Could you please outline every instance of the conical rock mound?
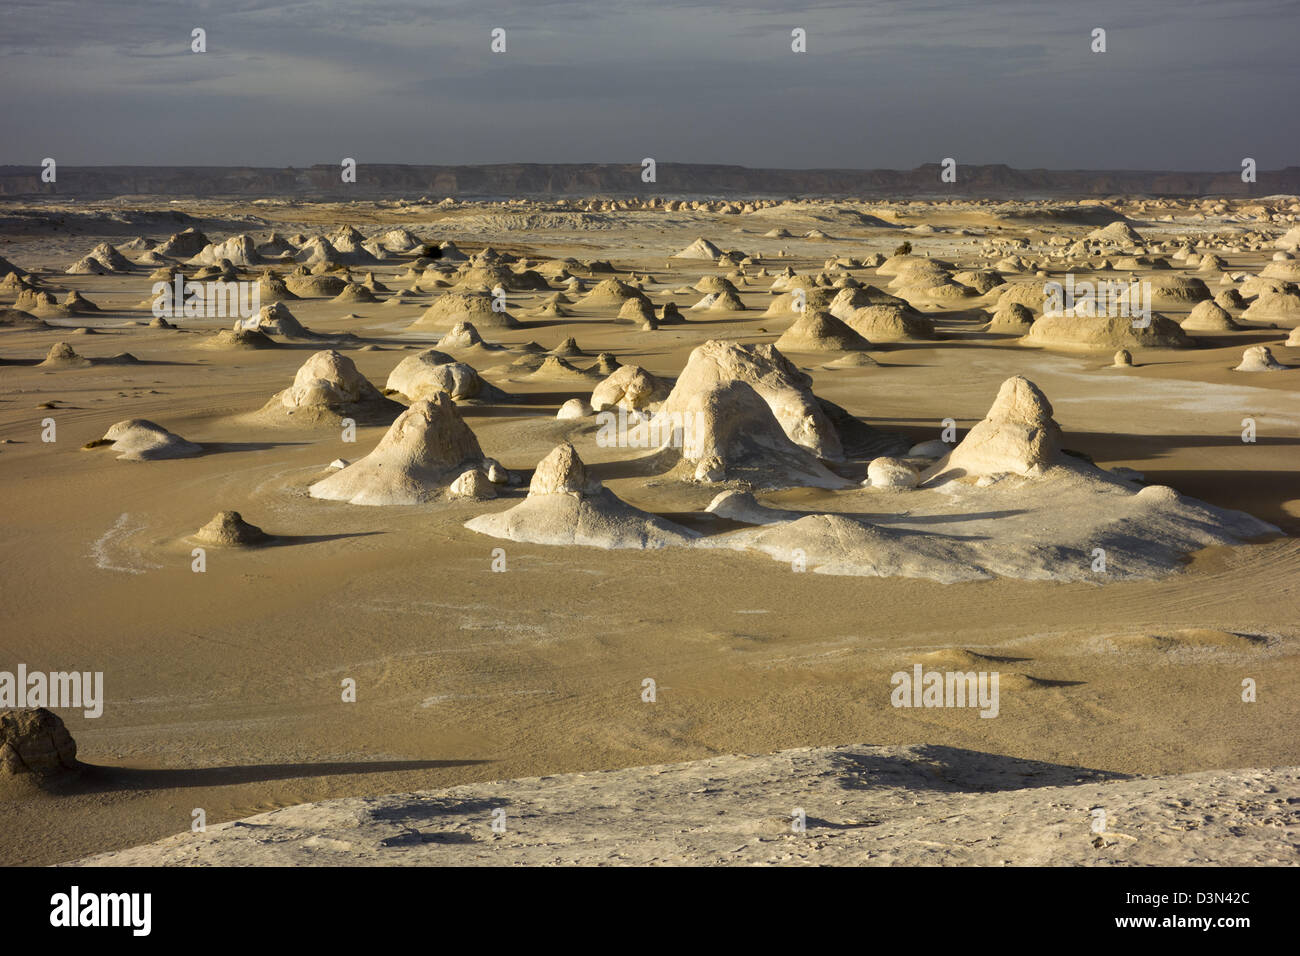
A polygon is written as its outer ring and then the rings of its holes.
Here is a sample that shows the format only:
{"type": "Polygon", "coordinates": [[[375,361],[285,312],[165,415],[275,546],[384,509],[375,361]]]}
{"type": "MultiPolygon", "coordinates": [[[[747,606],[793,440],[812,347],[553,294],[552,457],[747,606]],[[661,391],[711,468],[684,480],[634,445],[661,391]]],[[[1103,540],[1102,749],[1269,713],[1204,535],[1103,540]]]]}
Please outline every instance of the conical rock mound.
{"type": "Polygon", "coordinates": [[[428,349],[403,359],[390,374],[385,387],[390,391],[398,393],[409,401],[431,398],[435,393],[444,392],[456,401],[499,402],[508,398],[504,392],[484,380],[472,366],[454,360],[451,356],[435,349],[428,349]]]}
{"type": "Polygon", "coordinates": [[[737,380],[746,383],[766,402],[785,433],[794,443],[807,449],[817,457],[838,461],[843,455],[843,448],[837,432],[811,387],[812,379],[793,364],[773,345],[744,345],[729,341],[711,340],[693,350],[669,397],[665,400],[661,412],[686,411],[690,394],[707,392],[721,384],[737,380]]]}
{"type": "Polygon", "coordinates": [[[871,345],[866,338],[829,312],[807,310],[776,340],[775,347],[781,351],[806,352],[852,351],[870,349],[871,345]]]}
{"type": "Polygon", "coordinates": [[[316,498],[345,501],[357,505],[396,505],[417,504],[436,499],[467,469],[483,467],[483,455],[476,437],[460,416],[453,401],[444,391],[418,401],[397,417],[372,453],[309,487],[309,494],[316,498]]]}
{"type": "Polygon", "coordinates": [[[310,423],[335,422],[344,417],[366,422],[388,421],[401,410],[401,406],[385,398],[360,372],[352,360],[336,351],[327,350],[314,353],[299,369],[291,386],[275,395],[262,409],[262,413],[277,420],[310,423]]]}
{"type": "Polygon", "coordinates": [[[1061,460],[1061,431],[1052,416],[1052,406],[1037,386],[1020,375],[1005,380],[988,413],[951,452],[928,470],[922,477],[923,482],[938,476],[949,478],[990,476],[1009,473],[1028,477],[1041,475],[1043,471],[1061,460]]]}
{"type": "Polygon", "coordinates": [[[674,258],[681,258],[715,260],[722,255],[722,250],[711,242],[703,238],[699,237],[686,248],[673,255],[674,258]]]}
{"type": "Polygon", "coordinates": [[[39,785],[44,780],[81,769],[76,757],[77,746],[60,717],[46,708],[24,708],[0,712],[0,778],[26,778],[39,785]]]}
{"type": "Polygon", "coordinates": [[[657,465],[682,479],[710,483],[737,481],[756,488],[779,488],[799,486],[842,488],[851,484],[828,470],[814,453],[791,440],[770,406],[751,383],[740,379],[707,379],[683,387],[686,373],[652,419],[628,429],[628,444],[633,447],[658,448],[657,465]]]}
{"type": "Polygon", "coordinates": [[[690,545],[697,534],[663,519],[630,506],[591,478],[573,446],[566,442],[558,446],[539,463],[531,480],[527,499],[508,510],[475,518],[464,525],[471,530],[502,539],[550,545],[573,545],[614,549],[652,549],[690,545]]]}
{"type": "Polygon", "coordinates": [[[478,328],[514,328],[518,326],[516,319],[507,311],[496,311],[493,306],[496,301],[491,293],[478,291],[443,292],[409,328],[416,329],[450,329],[461,323],[471,323],[478,328]]]}
{"type": "Polygon", "coordinates": [[[207,545],[222,547],[247,547],[263,543],[267,537],[261,529],[245,521],[238,511],[222,511],[215,516],[194,535],[194,540],[207,545]]]}

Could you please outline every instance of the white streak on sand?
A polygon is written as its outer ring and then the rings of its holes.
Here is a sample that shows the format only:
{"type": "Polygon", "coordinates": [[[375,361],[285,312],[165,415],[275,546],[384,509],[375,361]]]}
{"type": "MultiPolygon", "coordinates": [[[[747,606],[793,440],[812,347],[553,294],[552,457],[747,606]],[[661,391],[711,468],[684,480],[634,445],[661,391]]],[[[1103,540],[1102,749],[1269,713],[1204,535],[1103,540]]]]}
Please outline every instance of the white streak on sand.
{"type": "Polygon", "coordinates": [[[109,550],[111,544],[143,528],[143,525],[132,527],[126,526],[130,517],[129,513],[123,513],[109,530],[92,544],[91,555],[95,560],[97,567],[106,570],[137,574],[159,567],[158,565],[147,565],[139,567],[114,563],[114,559],[109,550]]]}

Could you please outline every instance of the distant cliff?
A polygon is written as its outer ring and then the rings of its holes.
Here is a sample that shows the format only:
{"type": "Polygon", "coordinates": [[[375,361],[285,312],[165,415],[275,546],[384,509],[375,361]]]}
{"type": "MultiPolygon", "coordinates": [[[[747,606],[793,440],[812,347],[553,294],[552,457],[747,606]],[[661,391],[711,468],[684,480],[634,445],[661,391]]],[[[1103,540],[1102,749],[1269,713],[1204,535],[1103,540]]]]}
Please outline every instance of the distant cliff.
{"type": "Polygon", "coordinates": [[[0,166],[0,197],[55,195],[88,199],[133,196],[164,198],[234,197],[254,198],[353,199],[527,197],[535,198],[583,196],[693,198],[733,196],[822,197],[878,196],[885,197],[1063,198],[1114,195],[1189,196],[1213,195],[1252,196],[1300,193],[1300,167],[1258,172],[1256,184],[1242,184],[1239,172],[1178,172],[1135,170],[1018,170],[1005,165],[959,166],[957,184],[942,184],[937,163],[908,170],[797,169],[752,169],[741,166],[659,163],[656,183],[642,183],[639,164],[520,164],[462,166],[358,165],[357,183],[343,184],[338,166],[320,164],[307,168],[101,166],[97,167],[58,167],[56,184],[41,183],[39,166],[0,166]]]}

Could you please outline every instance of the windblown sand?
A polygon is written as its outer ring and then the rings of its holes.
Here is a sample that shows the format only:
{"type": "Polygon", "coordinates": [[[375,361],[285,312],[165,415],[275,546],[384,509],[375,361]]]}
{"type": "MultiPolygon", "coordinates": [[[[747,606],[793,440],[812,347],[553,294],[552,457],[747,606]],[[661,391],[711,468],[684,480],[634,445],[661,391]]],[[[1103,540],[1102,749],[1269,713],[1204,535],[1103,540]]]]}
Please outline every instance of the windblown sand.
{"type": "MultiPolygon", "coordinates": [[[[1240,331],[1187,332],[1198,348],[1037,346],[988,327],[1006,289],[979,294],[971,270],[993,270],[1023,286],[1061,277],[1067,261],[1051,255],[1092,232],[1036,204],[799,203],[735,215],[708,208],[668,210],[276,204],[233,207],[210,201],[183,205],[210,239],[328,234],[349,223],[369,238],[399,227],[474,256],[487,243],[551,277],[550,260],[608,260],[616,273],[566,266],[586,286],[506,289],[511,325],[478,325],[490,348],[439,345],[456,320],[420,321],[447,288],[407,275],[418,248],[350,268],[394,291],[287,300],[295,320],[329,342],[269,334],[273,348],[230,347],[229,319],[176,319],[179,329],[149,327],[150,266],[101,274],[65,273],[99,244],[163,238],[181,229],[161,207],[38,204],[36,218],[0,215],[0,253],[62,302],[75,290],[99,309],[0,326],[0,484],[6,507],[0,669],[104,671],[107,700],[100,719],[60,710],[88,770],[60,791],[2,794],[0,863],[63,863],[184,833],[202,807],[215,862],[487,862],[490,829],[431,818],[421,808],[504,797],[528,815],[552,813],[549,792],[564,787],[564,806],[650,806],[656,779],[682,777],[662,793],[672,806],[689,807],[715,775],[737,830],[694,823],[671,841],[644,821],[619,845],[622,812],[508,832],[498,840],[510,861],[819,862],[1296,862],[1295,823],[1273,804],[1300,795],[1293,770],[1299,763],[1300,614],[1300,345],[1289,346],[1285,294],[1264,289],[1275,329],[1229,308],[1240,331]],[[721,537],[753,530],[704,510],[726,486],[648,469],[649,450],[601,447],[592,418],[556,419],[563,402],[591,399],[599,352],[672,382],[704,341],[773,344],[796,319],[768,316],[773,278],[786,268],[812,278],[834,257],[889,257],[903,240],[953,267],[904,272],[849,266],[842,273],[906,300],[936,338],[873,338],[873,327],[903,328],[904,307],[875,304],[847,320],[877,364],[833,363],[841,351],[788,352],[817,395],[909,445],[938,439],[946,418],[964,434],[986,416],[1004,380],[1024,375],[1048,396],[1066,448],[1218,508],[1244,511],[1281,532],[1195,551],[1161,574],[970,580],[804,573],[765,553],[722,546],[721,537]],[[370,506],[313,497],[307,489],[373,451],[406,401],[394,393],[344,443],[336,414],[262,415],[314,353],[335,349],[379,390],[402,360],[436,346],[510,399],[456,404],[484,455],[523,480],[489,502],[447,494],[451,471],[419,503],[370,506]],[[477,534],[464,523],[521,505],[532,469],[565,440],[573,443],[589,474],[626,505],[696,534],[709,544],[642,550],[548,545],[477,534]],[[284,811],[272,847],[243,849],[217,824],[306,802],[436,791],[369,804],[358,845],[302,850],[290,827],[339,828],[336,816],[284,811]],[[1001,713],[891,707],[891,673],[946,664],[1003,674],[1001,713]],[[910,767],[889,794],[850,808],[830,799],[843,780],[815,778],[847,752],[729,758],[860,742],[847,753],[910,767]],[[973,752],[976,767],[1044,761],[1047,786],[983,785],[978,772],[935,794],[915,778],[926,747],[973,752]],[[202,450],[191,456],[128,462],[108,447],[82,449],[125,421],[146,420],[202,450]],[[745,311],[692,310],[702,276],[727,276],[696,238],[754,258],[736,292],[745,311]],[[208,549],[205,573],[191,571],[195,532],[227,510],[268,535],[258,547],[208,549]],[[686,320],[649,328],[618,316],[627,298],[604,282],[636,275],[656,312],[674,302],[686,320]],[[1134,809],[1113,845],[1093,847],[1086,811],[1114,800],[1134,809]],[[407,805],[433,845],[376,850],[407,805]],[[807,805],[809,834],[758,838],[748,828],[789,811],[807,805]],[[586,356],[563,359],[577,371],[515,363],[573,337],[586,356]],[[1239,373],[1244,349],[1260,344],[1289,369],[1239,373]],[[89,363],[39,364],[62,341],[89,363]],[[615,770],[577,780],[483,783],[615,770]],[[1241,838],[1220,811],[1241,800],[1241,838]],[[1101,772],[1154,778],[1076,784],[1101,772]],[[564,316],[535,311],[562,289],[564,316]],[[1134,367],[1111,367],[1118,348],[1133,352],[1134,367]],[[40,441],[44,418],[56,420],[57,442],[40,441]],[[1018,273],[997,268],[1012,254],[1030,264],[1018,273]],[[777,228],[831,239],[767,238],[777,228]],[[1258,702],[1242,702],[1244,678],[1258,683],[1258,702]],[[1243,418],[1255,420],[1258,441],[1242,442],[1243,418]],[[356,680],[356,703],[340,700],[346,678],[356,680]],[[548,826],[570,843],[549,854],[548,826]],[[909,792],[931,804],[907,817],[909,792]],[[630,770],[703,759],[688,769],[630,770]],[[644,679],[656,681],[656,701],[642,701],[644,679]],[[986,248],[1017,237],[1026,248],[986,248]]],[[[1001,533],[1050,545],[1078,510],[1031,483],[962,490],[978,511],[934,490],[801,487],[754,491],[765,508],[846,515],[880,528],[968,537],[967,549],[993,547],[1001,533]]],[[[1220,292],[1220,281],[1170,255],[1188,237],[1207,235],[1238,290],[1267,269],[1295,199],[1268,203],[1111,203],[1158,257],[1220,292]]],[[[125,860],[193,862],[190,839],[125,860]]],[[[849,451],[833,468],[856,487],[869,461],[849,451]]],[[[1198,303],[1155,307],[1176,324],[1198,303]]],[[[22,308],[17,291],[0,287],[0,307],[22,308]]],[[[340,238],[336,261],[361,258],[340,238]]],[[[1137,278],[1170,276],[1137,263],[1137,278]]]]}

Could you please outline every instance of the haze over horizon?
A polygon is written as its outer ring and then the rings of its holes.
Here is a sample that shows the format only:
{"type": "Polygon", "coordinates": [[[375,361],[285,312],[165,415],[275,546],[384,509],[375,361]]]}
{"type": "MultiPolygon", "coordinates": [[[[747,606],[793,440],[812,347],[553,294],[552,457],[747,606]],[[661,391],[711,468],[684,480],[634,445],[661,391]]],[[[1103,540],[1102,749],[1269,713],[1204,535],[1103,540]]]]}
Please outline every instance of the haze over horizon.
{"type": "Polygon", "coordinates": [[[1005,164],[1017,169],[1210,171],[1238,169],[1247,155],[1264,171],[1297,164],[1300,128],[1279,113],[1279,96],[1295,86],[1291,0],[1250,0],[1231,9],[1203,0],[1171,6],[1103,0],[1084,11],[1069,3],[998,0],[975,7],[950,0],[923,3],[765,2],[750,4],[672,0],[648,6],[615,1],[594,12],[571,0],[479,4],[456,0],[433,8],[407,0],[377,0],[359,11],[331,0],[206,2],[19,0],[8,5],[0,74],[10,94],[0,108],[0,122],[18,132],[0,145],[0,164],[36,165],[47,155],[66,165],[307,167],[351,156],[361,164],[639,163],[647,155],[659,161],[796,169],[911,169],[952,155],[961,164],[1005,164]],[[206,29],[208,53],[189,52],[193,28],[206,29]],[[792,53],[790,30],[806,29],[808,53],[792,53]],[[506,30],[507,52],[490,53],[490,30],[506,30]],[[1107,53],[1090,52],[1091,30],[1107,30],[1107,53]]]}

